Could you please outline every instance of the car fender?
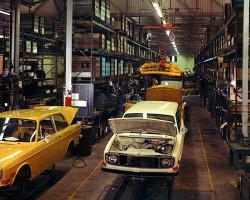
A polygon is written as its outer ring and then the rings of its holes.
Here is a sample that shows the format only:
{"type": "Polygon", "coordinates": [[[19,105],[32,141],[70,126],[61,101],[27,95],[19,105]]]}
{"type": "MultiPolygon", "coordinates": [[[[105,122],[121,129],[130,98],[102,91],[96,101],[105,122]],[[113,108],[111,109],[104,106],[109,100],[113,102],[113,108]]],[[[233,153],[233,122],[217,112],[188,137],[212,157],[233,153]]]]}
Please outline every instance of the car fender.
{"type": "MultiPolygon", "coordinates": [[[[27,166],[27,167],[29,170],[29,180],[32,180],[34,177],[32,172],[33,170],[32,171],[32,166],[29,164],[31,163],[25,162],[19,165],[18,166],[15,171],[15,175],[13,177],[9,177],[11,178],[11,185],[13,184],[16,179],[17,175],[20,171],[22,168],[27,166]]],[[[11,168],[9,171],[10,175],[12,172],[11,168]]]]}

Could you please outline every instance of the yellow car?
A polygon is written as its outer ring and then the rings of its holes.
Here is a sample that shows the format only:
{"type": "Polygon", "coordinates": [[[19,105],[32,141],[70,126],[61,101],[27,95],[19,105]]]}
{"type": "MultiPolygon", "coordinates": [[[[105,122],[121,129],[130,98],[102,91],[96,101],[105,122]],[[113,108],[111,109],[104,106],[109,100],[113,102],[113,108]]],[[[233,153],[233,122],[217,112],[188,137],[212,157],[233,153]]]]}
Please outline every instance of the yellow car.
{"type": "Polygon", "coordinates": [[[10,190],[16,184],[24,181],[28,182],[32,180],[47,169],[55,164],[69,152],[72,151],[77,144],[80,136],[81,128],[81,124],[71,124],[74,117],[78,109],[73,107],[53,106],[39,106],[32,109],[24,109],[8,111],[0,113],[0,186],[0,190],[10,190]]]}

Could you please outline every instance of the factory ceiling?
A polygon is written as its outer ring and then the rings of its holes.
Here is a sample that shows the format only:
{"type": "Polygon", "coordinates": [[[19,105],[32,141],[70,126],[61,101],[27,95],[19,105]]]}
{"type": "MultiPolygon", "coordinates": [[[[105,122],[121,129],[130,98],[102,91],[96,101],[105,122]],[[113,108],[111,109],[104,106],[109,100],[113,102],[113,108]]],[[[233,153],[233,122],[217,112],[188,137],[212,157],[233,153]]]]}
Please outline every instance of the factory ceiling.
{"type": "MultiPolygon", "coordinates": [[[[190,56],[195,56],[216,32],[221,28],[224,23],[225,13],[230,15],[231,9],[225,10],[226,0],[157,0],[110,0],[111,4],[110,13],[123,13],[130,21],[135,23],[142,28],[140,29],[148,34],[148,32],[150,37],[148,41],[151,49],[158,50],[165,49],[168,55],[176,55],[176,51],[171,42],[175,42],[177,48],[179,53],[190,56]],[[157,2],[162,12],[162,17],[158,16],[153,4],[157,2]],[[170,35],[167,35],[166,31],[170,31],[170,35]]],[[[65,12],[62,11],[66,1],[64,0],[4,0],[0,2],[0,9],[11,12],[14,6],[18,3],[22,4],[24,10],[49,16],[53,16],[57,18],[65,19],[65,12]]],[[[5,26],[9,19],[0,13],[0,23],[5,26]]],[[[2,27],[0,34],[3,34],[4,31],[2,27]]]]}

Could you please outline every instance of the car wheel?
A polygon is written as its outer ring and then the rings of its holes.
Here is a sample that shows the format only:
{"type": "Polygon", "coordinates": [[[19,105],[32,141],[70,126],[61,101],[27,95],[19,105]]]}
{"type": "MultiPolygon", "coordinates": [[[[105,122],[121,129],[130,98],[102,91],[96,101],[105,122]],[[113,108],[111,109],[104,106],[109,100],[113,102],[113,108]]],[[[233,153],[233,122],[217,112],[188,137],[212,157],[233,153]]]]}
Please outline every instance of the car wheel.
{"type": "Polygon", "coordinates": [[[66,156],[72,156],[74,153],[74,143],[75,142],[71,141],[68,147],[67,151],[66,156]]]}
{"type": "Polygon", "coordinates": [[[12,192],[15,192],[15,194],[25,195],[26,191],[27,192],[30,181],[29,179],[30,177],[30,170],[28,166],[25,166],[21,168],[16,176],[16,177],[12,186],[11,189],[12,192]]]}

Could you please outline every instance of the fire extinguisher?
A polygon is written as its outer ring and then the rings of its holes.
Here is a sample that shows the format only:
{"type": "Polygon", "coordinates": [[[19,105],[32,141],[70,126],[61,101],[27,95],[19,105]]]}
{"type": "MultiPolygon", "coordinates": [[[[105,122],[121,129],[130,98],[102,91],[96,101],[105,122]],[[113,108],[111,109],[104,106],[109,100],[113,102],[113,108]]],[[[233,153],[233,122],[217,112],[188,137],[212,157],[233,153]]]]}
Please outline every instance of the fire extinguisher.
{"type": "Polygon", "coordinates": [[[66,96],[65,94],[64,101],[64,105],[67,106],[71,106],[72,98],[71,93],[72,92],[68,90],[68,94],[66,96]]]}

